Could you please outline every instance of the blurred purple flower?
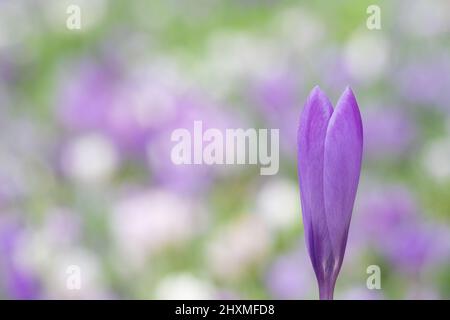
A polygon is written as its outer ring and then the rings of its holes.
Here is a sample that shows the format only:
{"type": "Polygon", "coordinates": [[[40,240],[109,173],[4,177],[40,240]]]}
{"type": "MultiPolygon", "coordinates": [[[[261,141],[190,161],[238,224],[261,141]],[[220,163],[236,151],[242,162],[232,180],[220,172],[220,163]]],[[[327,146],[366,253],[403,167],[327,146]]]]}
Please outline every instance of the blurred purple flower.
{"type": "Polygon", "coordinates": [[[351,89],[347,88],[340,98],[334,110],[329,100],[319,87],[315,87],[310,94],[301,115],[298,133],[298,169],[304,227],[307,247],[318,282],[320,299],[332,299],[336,280],[340,270],[344,256],[350,222],[361,169],[363,135],[361,118],[356,99],[351,89]]]}
{"type": "Polygon", "coordinates": [[[239,300],[243,298],[236,292],[230,290],[224,289],[220,289],[219,291],[218,289],[214,296],[214,299],[221,300],[239,300]]]}
{"type": "Polygon", "coordinates": [[[291,74],[285,72],[283,73],[276,73],[267,78],[263,79],[256,85],[254,94],[257,106],[260,107],[265,121],[267,121],[269,126],[279,129],[281,137],[280,140],[282,150],[293,156],[295,153],[291,146],[296,143],[297,125],[290,120],[297,117],[297,103],[301,93],[300,88],[302,87],[300,81],[291,74]]]}
{"type": "Polygon", "coordinates": [[[361,198],[358,208],[359,213],[358,218],[354,221],[360,226],[359,231],[364,234],[369,241],[380,244],[380,247],[384,247],[387,243],[381,243],[385,239],[391,235],[395,235],[399,229],[405,228],[405,226],[414,225],[418,223],[418,214],[415,201],[409,191],[400,187],[384,187],[382,191],[370,191],[361,198]]]}
{"type": "Polygon", "coordinates": [[[108,113],[114,102],[115,94],[120,81],[119,71],[114,67],[106,64],[82,63],[77,69],[68,79],[63,79],[60,96],[58,98],[58,110],[60,118],[64,125],[73,130],[97,130],[101,128],[106,129],[108,120],[108,113]]]}
{"type": "Polygon", "coordinates": [[[13,53],[14,52],[0,52],[0,84],[2,84],[14,86],[18,79],[21,74],[19,71],[23,71],[19,67],[19,59],[17,59],[17,52],[13,53]]]}
{"type": "Polygon", "coordinates": [[[154,181],[159,185],[177,192],[186,193],[190,193],[204,190],[218,173],[218,166],[202,165],[174,164],[171,159],[171,149],[174,145],[171,141],[171,135],[174,129],[183,128],[189,131],[193,139],[194,137],[194,121],[202,121],[202,127],[204,131],[210,128],[214,128],[218,129],[223,133],[227,127],[237,126],[237,121],[228,114],[220,110],[218,106],[200,97],[190,94],[186,94],[175,98],[176,113],[172,119],[157,133],[147,147],[147,155],[149,164],[152,171],[154,181]]]}
{"type": "Polygon", "coordinates": [[[361,200],[361,205],[358,210],[360,219],[355,221],[360,226],[359,231],[364,235],[371,245],[395,267],[402,272],[406,272],[412,275],[416,275],[426,269],[449,261],[450,255],[450,239],[448,230],[442,227],[429,225],[422,218],[412,195],[406,190],[398,187],[389,189],[385,187],[383,192],[372,192],[361,200]]]}
{"type": "Polygon", "coordinates": [[[441,57],[432,57],[428,56],[425,60],[418,60],[410,63],[396,73],[394,85],[397,87],[401,95],[408,101],[417,104],[421,104],[427,107],[432,107],[438,110],[449,112],[450,94],[448,88],[450,84],[450,63],[447,56],[441,57]]]}
{"type": "Polygon", "coordinates": [[[401,110],[383,108],[383,110],[374,110],[370,111],[365,114],[365,155],[370,159],[375,160],[397,158],[403,158],[412,147],[416,139],[417,135],[416,125],[413,119],[406,113],[401,110]]]}
{"type": "Polygon", "coordinates": [[[427,267],[446,260],[444,256],[447,256],[447,264],[448,262],[449,238],[447,233],[442,233],[436,232],[436,228],[429,229],[425,226],[419,225],[413,225],[406,228],[400,229],[391,239],[391,243],[384,250],[386,255],[389,260],[399,271],[408,273],[413,275],[417,275],[427,267]]]}
{"type": "Polygon", "coordinates": [[[154,132],[160,129],[171,118],[174,111],[173,98],[176,95],[150,75],[125,76],[118,67],[105,62],[99,64],[89,63],[83,64],[71,79],[64,82],[58,102],[59,114],[61,120],[66,127],[75,131],[98,131],[110,137],[121,149],[134,154],[144,154],[146,145],[154,132]]]}
{"type": "Polygon", "coordinates": [[[3,278],[1,282],[4,283],[4,288],[0,288],[0,290],[4,289],[7,297],[13,299],[37,299],[40,295],[40,291],[39,284],[36,277],[28,270],[18,264],[15,258],[18,248],[18,243],[21,232],[21,227],[15,222],[8,219],[2,219],[0,222],[0,279],[3,278]]]}
{"type": "Polygon", "coordinates": [[[312,288],[312,283],[311,279],[313,276],[310,268],[305,268],[306,264],[303,262],[308,259],[305,252],[298,250],[278,258],[270,267],[266,279],[266,283],[270,293],[275,299],[304,299],[308,297],[308,295],[312,288]]]}
{"type": "Polygon", "coordinates": [[[210,166],[176,165],[170,160],[171,148],[171,134],[174,129],[185,128],[191,131],[195,120],[202,120],[204,129],[213,128],[223,129],[230,126],[230,117],[212,103],[206,102],[208,99],[176,83],[165,83],[149,72],[136,73],[131,76],[122,74],[118,67],[105,63],[99,64],[88,63],[82,66],[75,77],[64,85],[59,103],[61,120],[70,129],[76,131],[99,132],[107,137],[121,150],[121,157],[139,156],[148,160],[153,182],[176,191],[191,192],[204,189],[213,176],[214,168],[210,166]]]}

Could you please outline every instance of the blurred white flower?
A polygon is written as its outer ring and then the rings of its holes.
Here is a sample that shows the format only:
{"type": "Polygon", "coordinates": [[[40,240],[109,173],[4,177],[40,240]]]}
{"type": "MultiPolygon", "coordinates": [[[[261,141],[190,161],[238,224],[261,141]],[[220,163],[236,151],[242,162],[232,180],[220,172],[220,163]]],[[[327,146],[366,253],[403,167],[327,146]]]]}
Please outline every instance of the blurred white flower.
{"type": "Polygon", "coordinates": [[[314,47],[316,45],[324,38],[325,32],[325,28],[322,21],[312,13],[306,9],[301,7],[293,7],[280,12],[274,19],[274,28],[281,38],[279,43],[289,47],[286,49],[291,49],[298,53],[303,53],[314,47]]]}
{"type": "Polygon", "coordinates": [[[97,255],[87,249],[82,247],[75,243],[70,243],[66,241],[58,241],[58,235],[55,235],[53,230],[52,221],[48,221],[42,228],[29,229],[25,236],[19,243],[21,249],[15,258],[18,265],[24,267],[32,267],[39,276],[45,293],[45,298],[50,299],[95,299],[108,298],[108,294],[104,284],[104,279],[101,271],[101,267],[97,255]],[[79,267],[79,288],[71,290],[68,286],[68,282],[71,275],[68,271],[69,266],[75,266],[79,267]]]}
{"type": "Polygon", "coordinates": [[[136,79],[125,86],[121,89],[113,107],[111,114],[111,122],[118,127],[127,120],[139,127],[144,129],[155,128],[163,125],[174,116],[175,110],[175,103],[173,95],[164,86],[159,83],[155,83],[155,80],[148,76],[136,76],[136,79]]]}
{"type": "Polygon", "coordinates": [[[82,218],[80,213],[76,212],[69,208],[59,207],[55,207],[48,210],[42,229],[42,231],[46,236],[55,246],[72,245],[76,243],[80,238],[81,234],[81,230],[82,218]]]}
{"type": "Polygon", "coordinates": [[[193,69],[194,76],[197,77],[202,85],[206,86],[211,94],[216,97],[220,97],[229,93],[231,89],[235,88],[236,84],[249,79],[258,78],[274,69],[283,60],[282,56],[284,52],[279,46],[275,45],[274,40],[243,32],[225,32],[221,31],[213,34],[209,40],[205,56],[198,60],[198,64],[193,69]]]}
{"type": "Polygon", "coordinates": [[[354,33],[346,45],[344,53],[344,60],[351,76],[352,76],[357,80],[364,82],[369,82],[374,81],[384,74],[388,65],[390,52],[389,44],[386,38],[379,32],[362,31],[360,30],[354,33]]]}
{"type": "MultiPolygon", "coordinates": [[[[184,92],[186,84],[190,81],[191,76],[186,74],[184,69],[184,64],[180,62],[177,56],[170,56],[153,52],[149,57],[148,48],[144,56],[141,61],[132,61],[132,65],[130,67],[130,74],[133,79],[141,79],[145,87],[147,81],[153,85],[157,84],[161,87],[156,88],[170,95],[175,96],[179,93],[184,92]]],[[[124,52],[125,58],[129,57],[129,50],[124,52]]],[[[144,41],[141,37],[139,41],[144,41]]]]}
{"type": "Polygon", "coordinates": [[[25,1],[0,1],[0,49],[20,44],[24,40],[33,32],[37,30],[30,8],[25,1]]]}
{"type": "MultiPolygon", "coordinates": [[[[43,275],[46,281],[48,298],[53,299],[96,299],[109,298],[103,286],[103,275],[97,257],[91,252],[83,248],[71,248],[67,250],[62,250],[55,255],[52,255],[50,265],[43,275]],[[70,285],[71,277],[79,277],[79,283],[79,287],[70,285]],[[77,269],[75,274],[70,268],[75,266],[77,269]]],[[[74,279],[76,283],[78,279],[74,279]]]]}
{"type": "Polygon", "coordinates": [[[423,164],[426,171],[438,181],[444,181],[450,179],[450,139],[446,137],[431,142],[426,148],[423,155],[423,164]]]}
{"type": "Polygon", "coordinates": [[[219,33],[214,36],[210,42],[209,46],[209,50],[211,66],[215,67],[218,73],[223,73],[231,77],[235,76],[256,75],[267,70],[271,70],[274,63],[274,60],[279,52],[277,49],[272,47],[272,43],[267,39],[250,34],[242,33],[219,33]]]}
{"type": "Polygon", "coordinates": [[[258,215],[252,214],[243,216],[219,232],[208,244],[206,250],[206,256],[208,264],[212,272],[219,278],[232,280],[238,278],[246,271],[260,262],[266,257],[270,250],[271,244],[271,235],[266,225],[258,215]]]}
{"type": "Polygon", "coordinates": [[[399,20],[402,24],[403,30],[412,36],[428,37],[448,32],[450,29],[450,2],[447,0],[436,0],[431,3],[427,0],[408,0],[403,2],[402,14],[398,15],[399,20]]]}
{"type": "Polygon", "coordinates": [[[199,279],[192,275],[187,273],[182,273],[178,274],[170,275],[160,281],[155,290],[155,298],[163,300],[203,300],[214,299],[215,291],[212,285],[206,281],[199,279]]]}
{"type": "Polygon", "coordinates": [[[137,267],[142,265],[148,256],[165,248],[182,244],[188,241],[200,227],[199,212],[195,210],[191,202],[184,198],[180,197],[175,194],[159,190],[149,190],[128,197],[120,201],[114,206],[112,220],[112,231],[117,243],[118,248],[120,252],[126,258],[126,262],[137,267]]]}
{"type": "Polygon", "coordinates": [[[78,137],[68,143],[64,151],[62,158],[62,168],[64,173],[75,182],[88,185],[94,185],[101,184],[108,181],[116,170],[119,162],[117,151],[111,141],[104,135],[96,133],[90,133],[78,137]]]}
{"type": "Polygon", "coordinates": [[[296,184],[288,180],[271,180],[264,185],[257,196],[257,213],[261,215],[269,227],[282,230],[290,228],[297,223],[301,223],[301,213],[298,188],[296,184]]]}

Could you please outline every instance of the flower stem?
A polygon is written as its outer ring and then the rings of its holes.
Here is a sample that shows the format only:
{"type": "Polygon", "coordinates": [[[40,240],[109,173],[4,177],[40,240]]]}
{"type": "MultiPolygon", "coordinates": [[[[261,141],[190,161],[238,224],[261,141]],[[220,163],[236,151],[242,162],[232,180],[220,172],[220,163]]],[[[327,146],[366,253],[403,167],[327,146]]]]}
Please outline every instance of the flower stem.
{"type": "Polygon", "coordinates": [[[327,281],[319,285],[319,299],[322,300],[333,300],[334,291],[335,283],[334,281],[327,281]]]}

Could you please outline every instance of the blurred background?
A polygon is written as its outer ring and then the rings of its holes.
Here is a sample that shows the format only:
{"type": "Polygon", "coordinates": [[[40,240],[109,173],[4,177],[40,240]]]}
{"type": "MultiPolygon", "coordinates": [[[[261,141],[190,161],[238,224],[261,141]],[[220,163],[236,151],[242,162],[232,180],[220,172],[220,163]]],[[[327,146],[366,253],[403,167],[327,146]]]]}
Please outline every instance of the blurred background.
{"type": "Polygon", "coordinates": [[[0,297],[6,299],[170,299],[175,298],[208,299],[316,299],[318,295],[312,267],[305,250],[296,168],[296,123],[309,91],[318,84],[335,103],[347,85],[352,86],[361,108],[365,137],[364,164],[353,216],[346,255],[334,297],[341,299],[449,299],[450,291],[450,2],[446,0],[348,1],[199,0],[139,1],[107,0],[1,0],[0,13],[0,297]],[[170,160],[170,134],[174,128],[193,128],[193,120],[202,120],[205,126],[219,128],[280,128],[280,172],[275,176],[260,176],[258,166],[174,166],[170,160]],[[375,2],[381,8],[381,30],[369,30],[367,7],[375,2]],[[381,267],[381,290],[369,290],[366,285],[369,265],[381,267]],[[65,10],[73,3],[81,9],[81,29],[70,29],[65,25],[71,14],[65,10]]]}

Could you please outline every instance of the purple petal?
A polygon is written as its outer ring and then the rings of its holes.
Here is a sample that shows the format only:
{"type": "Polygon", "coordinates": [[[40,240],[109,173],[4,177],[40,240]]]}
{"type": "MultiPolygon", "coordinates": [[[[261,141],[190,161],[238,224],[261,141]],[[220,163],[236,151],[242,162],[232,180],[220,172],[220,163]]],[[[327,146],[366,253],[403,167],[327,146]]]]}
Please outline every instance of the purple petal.
{"type": "Polygon", "coordinates": [[[354,95],[350,88],[347,88],[339,100],[328,125],[325,142],[323,188],[325,203],[326,218],[334,256],[336,260],[334,273],[337,275],[341,266],[345,251],[349,226],[358,184],[361,167],[363,141],[362,122],[358,106],[354,95]]]}
{"type": "Polygon", "coordinates": [[[306,103],[300,119],[300,123],[298,131],[298,166],[299,182],[301,194],[301,202],[306,242],[311,259],[319,284],[327,282],[326,277],[330,270],[332,259],[330,255],[332,252],[330,240],[328,234],[323,193],[323,168],[324,162],[325,140],[328,124],[333,111],[331,103],[323,92],[316,86],[310,94],[306,103]]]}

